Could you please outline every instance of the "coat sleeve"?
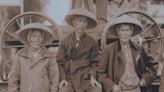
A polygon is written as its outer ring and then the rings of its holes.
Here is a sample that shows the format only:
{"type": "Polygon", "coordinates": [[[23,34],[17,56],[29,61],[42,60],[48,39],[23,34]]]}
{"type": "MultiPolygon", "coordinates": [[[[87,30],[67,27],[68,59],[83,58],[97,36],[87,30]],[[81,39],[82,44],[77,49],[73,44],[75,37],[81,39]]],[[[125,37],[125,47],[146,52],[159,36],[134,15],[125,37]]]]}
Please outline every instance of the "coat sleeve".
{"type": "Polygon", "coordinates": [[[98,65],[98,63],[100,59],[100,54],[99,47],[97,41],[94,41],[94,42],[93,46],[91,50],[91,54],[90,58],[91,68],[89,74],[94,77],[96,78],[96,73],[98,65]]]}
{"type": "Polygon", "coordinates": [[[20,63],[17,55],[16,58],[13,60],[10,73],[9,76],[10,74],[9,78],[8,87],[8,91],[11,92],[20,92],[19,88],[20,90],[20,63]]]}
{"type": "Polygon", "coordinates": [[[160,83],[159,92],[164,92],[164,69],[163,67],[162,72],[160,80],[160,83]]]}
{"type": "Polygon", "coordinates": [[[155,68],[154,70],[153,63],[151,61],[152,57],[150,56],[148,56],[148,55],[144,50],[143,48],[142,50],[141,54],[142,52],[141,59],[142,59],[140,63],[142,63],[140,65],[142,66],[139,68],[143,67],[142,72],[143,72],[142,75],[142,79],[144,79],[145,80],[147,85],[150,85],[153,80],[156,73],[155,68]]]}
{"type": "Polygon", "coordinates": [[[112,91],[113,83],[112,79],[108,76],[108,70],[109,66],[108,68],[110,60],[109,57],[110,59],[110,54],[108,48],[105,47],[102,52],[101,60],[100,60],[98,68],[98,79],[102,85],[104,90],[106,91],[104,92],[111,92],[112,91]]]}
{"type": "Polygon", "coordinates": [[[56,56],[56,60],[58,64],[60,73],[59,76],[60,74],[60,80],[66,79],[66,74],[65,70],[64,66],[65,68],[66,56],[66,52],[64,44],[64,41],[60,41],[62,42],[60,43],[58,51],[56,56]]]}
{"type": "Polygon", "coordinates": [[[54,57],[53,60],[52,59],[49,63],[48,71],[49,69],[49,73],[50,87],[50,92],[58,92],[59,78],[59,72],[58,65],[54,57]]]}

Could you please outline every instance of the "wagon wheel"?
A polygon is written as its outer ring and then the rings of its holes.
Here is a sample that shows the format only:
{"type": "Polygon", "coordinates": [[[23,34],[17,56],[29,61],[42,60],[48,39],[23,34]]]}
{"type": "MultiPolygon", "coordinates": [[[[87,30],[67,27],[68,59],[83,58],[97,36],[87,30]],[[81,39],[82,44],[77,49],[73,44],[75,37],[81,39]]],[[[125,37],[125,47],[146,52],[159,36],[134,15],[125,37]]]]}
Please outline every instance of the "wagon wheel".
{"type": "MultiPolygon", "coordinates": [[[[131,40],[136,43],[137,43],[138,46],[143,47],[148,54],[153,57],[154,64],[155,63],[157,63],[162,60],[160,59],[162,55],[163,47],[163,37],[161,33],[160,27],[158,25],[151,17],[144,13],[139,11],[129,11],[125,12],[119,15],[120,16],[126,14],[132,17],[136,18],[140,21],[143,26],[143,31],[139,34],[135,36],[131,37],[131,40]]],[[[102,35],[102,39],[101,43],[103,47],[105,45],[111,43],[116,40],[117,40],[117,37],[116,37],[109,33],[108,29],[110,25],[110,24],[109,22],[106,26],[104,31],[102,35]]]]}
{"type": "Polygon", "coordinates": [[[51,43],[45,46],[48,47],[57,47],[59,43],[59,42],[62,38],[62,33],[57,26],[56,22],[54,21],[50,18],[43,14],[36,12],[27,12],[16,16],[7,23],[2,33],[1,43],[0,48],[1,48],[0,51],[2,55],[3,65],[3,71],[9,72],[8,63],[12,63],[10,61],[12,60],[18,50],[25,46],[23,43],[21,43],[20,39],[19,39],[17,34],[16,34],[19,29],[21,29],[21,26],[31,23],[39,23],[43,24],[47,26],[51,29],[54,34],[55,38],[54,36],[54,41],[51,43]]]}

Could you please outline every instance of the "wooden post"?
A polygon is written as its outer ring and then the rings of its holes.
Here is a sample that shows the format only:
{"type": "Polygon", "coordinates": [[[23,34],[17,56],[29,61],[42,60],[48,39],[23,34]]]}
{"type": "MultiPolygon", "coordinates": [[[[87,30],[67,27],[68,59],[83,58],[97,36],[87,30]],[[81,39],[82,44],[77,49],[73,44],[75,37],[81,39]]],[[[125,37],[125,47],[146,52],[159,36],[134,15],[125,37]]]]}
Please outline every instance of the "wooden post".
{"type": "Polygon", "coordinates": [[[102,23],[106,23],[107,21],[107,12],[108,0],[96,0],[97,16],[98,20],[100,24],[102,23]]]}

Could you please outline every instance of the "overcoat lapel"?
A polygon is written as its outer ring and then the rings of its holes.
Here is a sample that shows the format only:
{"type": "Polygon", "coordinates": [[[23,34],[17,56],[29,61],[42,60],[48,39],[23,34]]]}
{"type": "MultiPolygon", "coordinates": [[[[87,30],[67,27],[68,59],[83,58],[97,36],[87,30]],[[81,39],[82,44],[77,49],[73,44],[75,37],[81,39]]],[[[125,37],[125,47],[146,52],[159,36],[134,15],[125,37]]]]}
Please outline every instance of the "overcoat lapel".
{"type": "Polygon", "coordinates": [[[116,42],[115,48],[116,46],[115,51],[116,49],[115,54],[116,56],[114,58],[114,62],[113,60],[114,66],[114,73],[115,71],[114,75],[115,77],[114,78],[116,79],[114,79],[117,83],[122,76],[125,70],[125,59],[123,51],[121,50],[121,46],[119,42],[120,41],[116,42]]]}
{"type": "Polygon", "coordinates": [[[51,57],[52,55],[46,50],[47,49],[43,47],[42,49],[41,47],[41,56],[37,58],[34,60],[32,57],[32,55],[30,55],[30,52],[28,48],[26,47],[21,51],[20,55],[24,57],[29,59],[29,67],[33,67],[35,65],[39,62],[46,57],[51,57]]]}
{"type": "Polygon", "coordinates": [[[131,42],[130,43],[131,46],[132,50],[131,48],[133,60],[135,65],[137,65],[140,57],[140,51],[139,47],[135,44],[131,42]]]}

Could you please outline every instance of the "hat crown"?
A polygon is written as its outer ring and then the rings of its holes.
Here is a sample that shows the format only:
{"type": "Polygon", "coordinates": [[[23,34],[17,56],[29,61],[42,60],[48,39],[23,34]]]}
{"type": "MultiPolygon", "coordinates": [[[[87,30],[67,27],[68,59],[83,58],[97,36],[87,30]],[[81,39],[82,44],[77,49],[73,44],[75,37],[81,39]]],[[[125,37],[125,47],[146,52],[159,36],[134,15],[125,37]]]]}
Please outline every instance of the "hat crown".
{"type": "Polygon", "coordinates": [[[87,28],[92,28],[96,27],[97,23],[97,19],[95,15],[90,12],[85,8],[76,8],[78,9],[74,9],[70,10],[65,18],[65,19],[68,24],[73,26],[72,21],[76,16],[83,16],[87,18],[88,18],[88,24],[87,28]]]}
{"type": "Polygon", "coordinates": [[[118,24],[122,24],[126,23],[129,24],[133,24],[141,27],[142,29],[142,26],[140,22],[136,19],[127,15],[124,15],[120,16],[112,20],[112,23],[113,25],[116,24],[114,25],[118,24]]]}
{"type": "Polygon", "coordinates": [[[143,27],[142,26],[142,25],[139,20],[136,19],[130,16],[126,15],[122,15],[122,16],[117,17],[111,20],[112,21],[108,23],[107,26],[108,29],[106,30],[109,30],[112,34],[117,35],[116,33],[116,29],[117,25],[124,24],[132,24],[133,28],[133,34],[131,35],[136,35],[140,33],[141,33],[143,27]]]}

